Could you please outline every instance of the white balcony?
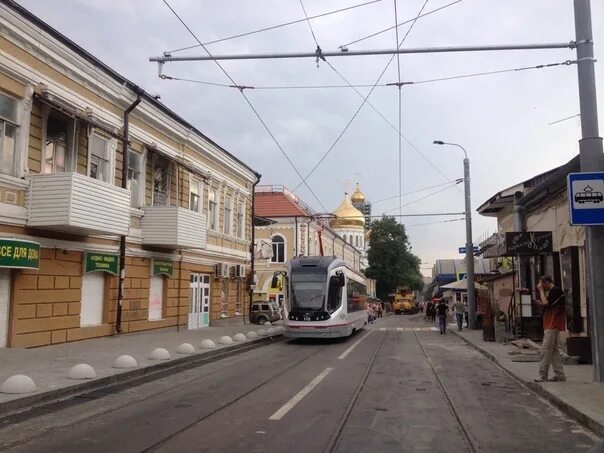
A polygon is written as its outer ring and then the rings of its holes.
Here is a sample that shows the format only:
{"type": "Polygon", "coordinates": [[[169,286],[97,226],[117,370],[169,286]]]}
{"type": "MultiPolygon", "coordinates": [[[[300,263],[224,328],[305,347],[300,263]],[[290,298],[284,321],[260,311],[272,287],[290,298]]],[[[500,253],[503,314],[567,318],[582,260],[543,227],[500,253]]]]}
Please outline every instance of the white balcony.
{"type": "Polygon", "coordinates": [[[207,235],[206,216],[202,214],[183,208],[175,206],[148,206],[141,208],[145,211],[141,223],[143,235],[143,244],[148,245],[169,248],[193,248],[200,249],[206,247],[207,235]]]}
{"type": "Polygon", "coordinates": [[[128,234],[130,218],[130,192],[126,190],[113,185],[78,173],[69,172],[52,174],[32,176],[26,200],[27,212],[27,226],[35,228],[41,228],[77,234],[123,235],[128,234]]]}

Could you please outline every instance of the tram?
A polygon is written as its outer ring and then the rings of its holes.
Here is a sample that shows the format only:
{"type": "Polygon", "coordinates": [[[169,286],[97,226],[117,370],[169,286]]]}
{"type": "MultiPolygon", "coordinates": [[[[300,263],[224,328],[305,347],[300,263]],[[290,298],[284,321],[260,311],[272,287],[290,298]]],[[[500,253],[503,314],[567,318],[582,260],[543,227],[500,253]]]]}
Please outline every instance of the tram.
{"type": "Polygon", "coordinates": [[[294,338],[335,338],[348,336],[360,329],[367,323],[367,291],[365,283],[365,277],[350,268],[341,260],[334,257],[317,256],[313,257],[301,257],[290,260],[287,265],[287,292],[288,296],[284,305],[284,319],[285,335],[294,338]]]}

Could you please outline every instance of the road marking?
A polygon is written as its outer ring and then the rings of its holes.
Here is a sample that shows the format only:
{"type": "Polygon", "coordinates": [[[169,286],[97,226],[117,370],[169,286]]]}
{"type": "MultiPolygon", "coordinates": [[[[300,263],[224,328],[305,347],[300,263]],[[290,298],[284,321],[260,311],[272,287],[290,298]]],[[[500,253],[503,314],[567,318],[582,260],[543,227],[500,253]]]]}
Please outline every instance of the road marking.
{"type": "Polygon", "coordinates": [[[395,329],[398,331],[404,331],[405,329],[406,328],[398,327],[395,329]]]}
{"type": "Polygon", "coordinates": [[[387,331],[387,328],[386,327],[382,327],[378,330],[383,331],[387,331]]]}
{"type": "Polygon", "coordinates": [[[341,360],[345,359],[360,342],[368,337],[373,331],[368,331],[368,333],[354,343],[347,349],[337,358],[341,360]]]}
{"type": "Polygon", "coordinates": [[[305,387],[272,415],[269,418],[269,420],[279,420],[282,418],[298,403],[320,383],[334,368],[327,368],[317,376],[305,387]]]}

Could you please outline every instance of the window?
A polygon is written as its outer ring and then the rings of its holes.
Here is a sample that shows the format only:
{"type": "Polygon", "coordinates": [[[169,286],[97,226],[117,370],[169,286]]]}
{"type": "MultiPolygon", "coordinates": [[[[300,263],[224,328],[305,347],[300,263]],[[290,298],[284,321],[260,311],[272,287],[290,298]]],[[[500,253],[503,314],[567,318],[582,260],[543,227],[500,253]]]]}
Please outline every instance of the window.
{"type": "Polygon", "coordinates": [[[224,234],[231,234],[232,232],[231,225],[232,227],[232,197],[226,194],[224,205],[224,234]]]}
{"type": "Polygon", "coordinates": [[[329,283],[328,291],[327,308],[328,312],[332,313],[340,307],[342,299],[342,294],[343,290],[341,285],[340,287],[340,280],[338,276],[331,276],[329,283]]]}
{"type": "Polygon", "coordinates": [[[201,206],[202,189],[202,185],[201,181],[195,178],[190,178],[190,190],[189,205],[189,209],[196,212],[200,212],[201,206]]]}
{"type": "Polygon", "coordinates": [[[217,214],[216,195],[215,190],[209,190],[208,195],[208,226],[210,230],[216,230],[217,226],[217,214]]]}
{"type": "Polygon", "coordinates": [[[359,236],[356,236],[356,246],[359,247],[360,245],[359,236]]]}
{"type": "Polygon", "coordinates": [[[0,173],[9,175],[16,176],[16,144],[17,128],[18,104],[17,100],[0,93],[0,173]]]}
{"type": "Polygon", "coordinates": [[[137,207],[143,205],[144,187],[144,173],[143,156],[133,150],[129,149],[127,153],[127,163],[128,167],[127,176],[127,187],[131,194],[131,207],[137,207]]]}
{"type": "Polygon", "coordinates": [[[152,192],[153,197],[152,202],[153,206],[169,206],[170,165],[169,160],[161,156],[155,155],[153,161],[153,194],[152,192]]]}
{"type": "Polygon", "coordinates": [[[271,259],[272,262],[277,262],[281,263],[285,262],[285,239],[281,236],[277,235],[272,238],[272,243],[273,255],[271,259]]]}
{"type": "Polygon", "coordinates": [[[89,173],[89,177],[109,183],[111,183],[111,155],[110,140],[94,133],[89,136],[89,160],[90,164],[89,173]]]}
{"type": "Polygon", "coordinates": [[[237,214],[237,237],[239,238],[243,238],[245,227],[245,204],[242,200],[238,205],[237,214]]]}
{"type": "Polygon", "coordinates": [[[72,136],[70,133],[69,121],[52,111],[48,116],[46,122],[45,154],[44,158],[43,169],[43,173],[54,173],[65,172],[68,167],[66,163],[70,160],[72,136]]]}
{"type": "Polygon", "coordinates": [[[349,313],[366,309],[367,295],[366,287],[362,284],[350,279],[347,279],[347,308],[349,313]]]}

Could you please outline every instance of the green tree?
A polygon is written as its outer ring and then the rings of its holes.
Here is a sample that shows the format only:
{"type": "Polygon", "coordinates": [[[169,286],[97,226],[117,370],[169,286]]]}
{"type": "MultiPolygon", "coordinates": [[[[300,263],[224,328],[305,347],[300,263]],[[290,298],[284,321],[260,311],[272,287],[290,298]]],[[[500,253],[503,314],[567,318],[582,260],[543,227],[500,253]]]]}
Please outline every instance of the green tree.
{"type": "Polygon", "coordinates": [[[365,272],[366,276],[377,280],[376,290],[379,298],[384,299],[399,286],[404,286],[414,290],[420,290],[424,287],[420,269],[421,260],[412,253],[404,225],[400,224],[392,217],[384,217],[371,223],[370,248],[368,254],[368,267],[365,272]]]}

